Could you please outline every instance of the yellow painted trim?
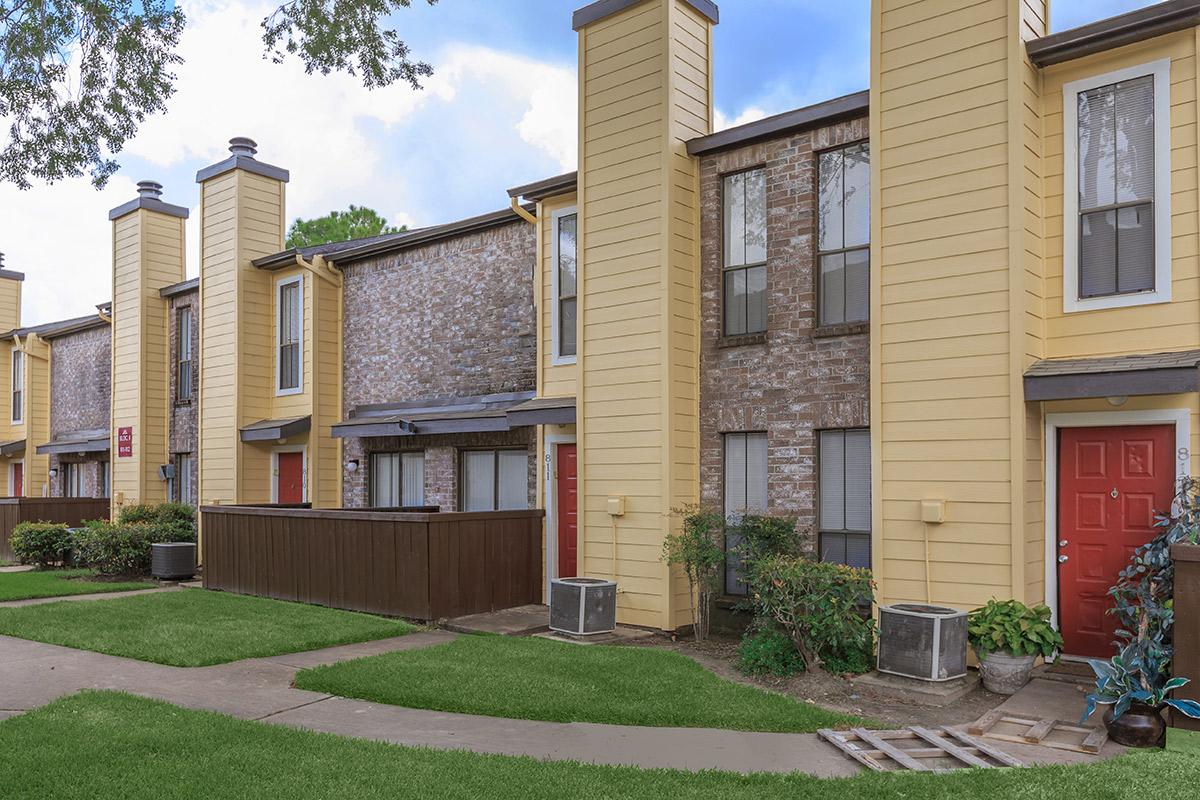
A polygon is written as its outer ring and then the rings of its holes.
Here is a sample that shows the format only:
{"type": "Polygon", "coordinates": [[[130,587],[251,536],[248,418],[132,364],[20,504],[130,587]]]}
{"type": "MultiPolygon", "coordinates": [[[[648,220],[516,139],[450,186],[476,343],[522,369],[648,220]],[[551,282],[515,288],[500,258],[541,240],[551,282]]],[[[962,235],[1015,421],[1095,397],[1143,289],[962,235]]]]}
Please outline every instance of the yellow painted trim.
{"type": "Polygon", "coordinates": [[[343,278],[341,273],[332,271],[332,262],[328,262],[321,254],[315,255],[311,263],[300,254],[296,254],[295,259],[297,265],[333,286],[341,288],[343,284],[343,278]]]}
{"type": "Polygon", "coordinates": [[[872,144],[870,163],[870,229],[871,233],[869,283],[870,307],[869,362],[869,412],[871,451],[871,534],[872,572],[881,588],[884,546],[883,518],[884,520],[882,413],[884,385],[882,381],[882,321],[883,313],[882,290],[882,162],[879,145],[882,141],[881,92],[882,59],[881,48],[882,0],[872,0],[870,25],[871,51],[871,68],[869,114],[869,140],[872,144]]]}
{"type": "Polygon", "coordinates": [[[536,225],[538,224],[538,218],[530,213],[520,204],[519,199],[514,197],[510,201],[511,208],[516,214],[529,223],[536,225]]]}
{"type": "Polygon", "coordinates": [[[1025,282],[1024,257],[1024,196],[1023,80],[1021,73],[1026,56],[1021,34],[1022,3],[1009,3],[1007,7],[1008,55],[1008,119],[1008,192],[1009,306],[1009,432],[1010,442],[1009,463],[1010,485],[1010,576],[1012,597],[1020,599],[1025,596],[1025,532],[1024,528],[1025,500],[1024,472],[1025,468],[1024,348],[1025,282]]]}

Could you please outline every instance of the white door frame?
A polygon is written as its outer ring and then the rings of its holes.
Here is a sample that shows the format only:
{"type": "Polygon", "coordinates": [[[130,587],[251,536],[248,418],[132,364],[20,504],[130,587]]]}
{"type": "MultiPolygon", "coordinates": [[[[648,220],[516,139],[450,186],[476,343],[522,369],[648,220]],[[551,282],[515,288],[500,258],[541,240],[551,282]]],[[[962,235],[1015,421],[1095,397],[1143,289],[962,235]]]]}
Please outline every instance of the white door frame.
{"type": "Polygon", "coordinates": [[[271,454],[269,479],[271,504],[278,503],[278,454],[283,453],[301,452],[302,456],[302,497],[301,502],[309,502],[309,468],[307,456],[307,445],[297,445],[279,446],[272,449],[271,454]]]}
{"type": "MultiPolygon", "coordinates": [[[[15,479],[16,467],[20,464],[23,472],[24,458],[13,460],[9,462],[8,473],[8,489],[7,493],[10,497],[14,496],[15,486],[15,479]]],[[[24,473],[21,474],[24,482],[24,473]]]]}
{"type": "Polygon", "coordinates": [[[1190,441],[1191,411],[1187,409],[1149,409],[1141,410],[1064,413],[1045,414],[1044,452],[1045,474],[1045,601],[1052,611],[1052,623],[1059,628],[1059,618],[1057,543],[1058,537],[1058,432],[1061,428],[1173,424],[1175,428],[1176,451],[1175,456],[1177,482],[1190,474],[1190,441]]]}
{"type": "Polygon", "coordinates": [[[543,592],[545,602],[549,602],[550,583],[556,577],[575,577],[557,575],[558,528],[556,482],[558,444],[577,444],[576,434],[546,434],[544,438],[544,449],[543,462],[545,474],[544,495],[546,510],[546,573],[543,592]]]}

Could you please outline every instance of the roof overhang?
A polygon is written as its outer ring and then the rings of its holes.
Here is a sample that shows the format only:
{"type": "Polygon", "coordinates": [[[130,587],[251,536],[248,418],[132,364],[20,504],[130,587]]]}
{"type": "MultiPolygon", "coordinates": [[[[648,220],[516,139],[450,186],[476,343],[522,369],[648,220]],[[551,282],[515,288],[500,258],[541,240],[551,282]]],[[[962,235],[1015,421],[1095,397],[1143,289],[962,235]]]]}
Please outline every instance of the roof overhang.
{"type": "Polygon", "coordinates": [[[689,155],[698,156],[819,127],[850,118],[864,116],[869,113],[869,91],[865,90],[847,95],[692,139],[686,143],[689,155]]]}
{"type": "Polygon", "coordinates": [[[65,434],[49,442],[36,447],[37,454],[74,454],[106,452],[110,450],[110,436],[107,430],[65,434]]]}
{"type": "Polygon", "coordinates": [[[0,443],[0,456],[10,456],[24,453],[26,449],[26,440],[15,440],[6,442],[0,443]]]}
{"type": "Polygon", "coordinates": [[[246,442],[276,441],[289,438],[293,436],[308,432],[311,428],[311,416],[262,420],[246,426],[240,429],[240,440],[246,442]]]}
{"type": "Polygon", "coordinates": [[[1200,391],[1200,350],[1176,353],[1063,360],[1046,360],[1037,362],[1026,371],[1024,378],[1025,401],[1036,401],[1174,394],[1200,391]]]}
{"type": "Polygon", "coordinates": [[[1033,64],[1043,67],[1079,58],[1200,25],[1200,0],[1171,0],[1029,41],[1026,45],[1027,52],[1033,64]]]}
{"type": "Polygon", "coordinates": [[[455,398],[359,407],[355,409],[351,417],[332,426],[332,436],[336,438],[400,437],[406,436],[508,431],[515,426],[507,414],[510,410],[534,398],[532,393],[524,392],[472,397],[455,398]]]}
{"type": "Polygon", "coordinates": [[[509,196],[514,199],[524,199],[530,202],[537,202],[547,198],[576,191],[578,176],[577,170],[568,173],[512,188],[508,190],[509,196]]]}
{"type": "Polygon", "coordinates": [[[576,423],[576,397],[562,397],[560,398],[536,398],[510,408],[507,412],[509,424],[514,427],[541,425],[568,425],[576,423]]]}

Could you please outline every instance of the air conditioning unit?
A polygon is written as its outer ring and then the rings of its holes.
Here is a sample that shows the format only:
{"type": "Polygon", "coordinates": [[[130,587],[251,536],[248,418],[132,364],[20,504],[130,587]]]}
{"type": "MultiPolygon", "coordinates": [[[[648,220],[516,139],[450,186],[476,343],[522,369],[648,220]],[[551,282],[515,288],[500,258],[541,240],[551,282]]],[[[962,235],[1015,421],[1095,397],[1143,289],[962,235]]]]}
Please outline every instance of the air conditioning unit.
{"type": "Polygon", "coordinates": [[[552,580],[550,595],[550,628],[554,631],[579,636],[611,632],[615,630],[617,583],[608,580],[574,577],[552,580]]]}
{"type": "Polygon", "coordinates": [[[900,604],[880,608],[880,626],[877,668],[881,672],[929,681],[946,681],[965,676],[967,668],[967,613],[955,609],[921,604],[900,604]]]}
{"type": "Polygon", "coordinates": [[[189,580],[194,576],[196,569],[196,555],[197,547],[196,543],[179,542],[177,543],[156,543],[151,545],[152,554],[151,572],[152,576],[161,580],[189,580]]]}

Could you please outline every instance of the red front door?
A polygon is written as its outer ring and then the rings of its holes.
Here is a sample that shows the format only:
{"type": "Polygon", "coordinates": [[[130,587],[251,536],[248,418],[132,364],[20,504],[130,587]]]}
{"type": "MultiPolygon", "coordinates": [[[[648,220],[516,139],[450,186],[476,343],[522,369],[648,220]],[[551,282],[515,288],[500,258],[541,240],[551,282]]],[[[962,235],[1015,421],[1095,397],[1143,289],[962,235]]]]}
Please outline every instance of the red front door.
{"type": "Polygon", "coordinates": [[[577,557],[577,449],[575,444],[561,444],[557,446],[556,467],[556,504],[557,526],[558,577],[573,577],[578,574],[577,557]]]}
{"type": "Polygon", "coordinates": [[[279,452],[277,456],[277,503],[282,504],[299,504],[304,502],[304,495],[303,452],[279,452]]]}
{"type": "Polygon", "coordinates": [[[23,497],[23,462],[17,462],[12,465],[12,497],[23,497]]]}
{"type": "Polygon", "coordinates": [[[1058,560],[1060,624],[1067,655],[1107,658],[1113,654],[1117,618],[1106,611],[1113,606],[1107,594],[1136,548],[1153,538],[1155,514],[1168,512],[1173,498],[1175,471],[1175,430],[1169,425],[1061,429],[1060,435],[1058,560]]]}

